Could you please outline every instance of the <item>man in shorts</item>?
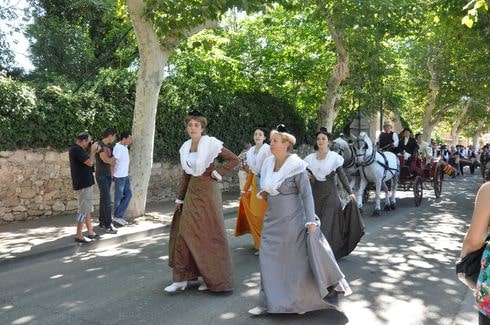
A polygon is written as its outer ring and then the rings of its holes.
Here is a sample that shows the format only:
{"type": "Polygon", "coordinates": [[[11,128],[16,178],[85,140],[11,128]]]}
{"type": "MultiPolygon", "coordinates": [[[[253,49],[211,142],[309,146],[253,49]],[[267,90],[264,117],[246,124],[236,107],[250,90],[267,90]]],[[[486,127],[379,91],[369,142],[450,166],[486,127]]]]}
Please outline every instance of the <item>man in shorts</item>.
{"type": "Polygon", "coordinates": [[[77,135],[76,142],[69,148],[69,155],[72,184],[77,196],[78,205],[76,219],[76,234],[75,241],[83,244],[91,242],[99,237],[93,230],[91,219],[91,215],[93,211],[92,197],[94,181],[92,170],[94,164],[95,154],[98,149],[98,145],[92,142],[91,136],[86,132],[82,132],[77,135]],[[82,234],[84,223],[88,231],[88,236],[86,237],[82,234]],[[86,151],[90,146],[90,154],[88,155],[86,151]]]}

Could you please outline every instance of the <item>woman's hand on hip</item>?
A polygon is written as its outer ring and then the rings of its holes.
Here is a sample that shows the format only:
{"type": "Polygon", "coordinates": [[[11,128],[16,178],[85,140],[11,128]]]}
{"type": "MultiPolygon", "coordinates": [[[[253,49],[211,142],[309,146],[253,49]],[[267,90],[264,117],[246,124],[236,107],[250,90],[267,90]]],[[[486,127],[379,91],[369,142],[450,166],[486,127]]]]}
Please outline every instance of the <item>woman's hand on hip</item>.
{"type": "Polygon", "coordinates": [[[317,227],[317,224],[313,223],[312,224],[308,224],[307,226],[308,230],[308,233],[314,233],[317,229],[318,225],[317,227]]]}

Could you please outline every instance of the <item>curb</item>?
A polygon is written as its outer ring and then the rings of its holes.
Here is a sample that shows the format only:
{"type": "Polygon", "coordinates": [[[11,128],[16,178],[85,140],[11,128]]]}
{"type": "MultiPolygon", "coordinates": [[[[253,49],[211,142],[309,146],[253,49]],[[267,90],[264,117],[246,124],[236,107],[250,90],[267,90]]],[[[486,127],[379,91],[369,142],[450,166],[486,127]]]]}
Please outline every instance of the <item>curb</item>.
{"type": "MultiPolygon", "coordinates": [[[[164,220],[161,224],[154,227],[138,230],[125,234],[118,235],[110,237],[104,237],[89,244],[82,244],[73,242],[73,235],[60,238],[60,242],[40,250],[32,250],[21,253],[14,257],[0,260],[0,273],[13,269],[13,268],[41,261],[46,257],[54,258],[74,255],[80,253],[96,249],[123,244],[129,242],[141,240],[147,237],[168,233],[170,229],[170,222],[164,220]]],[[[236,213],[238,207],[231,207],[223,209],[224,220],[231,218],[231,216],[226,217],[227,214],[236,213]]]]}

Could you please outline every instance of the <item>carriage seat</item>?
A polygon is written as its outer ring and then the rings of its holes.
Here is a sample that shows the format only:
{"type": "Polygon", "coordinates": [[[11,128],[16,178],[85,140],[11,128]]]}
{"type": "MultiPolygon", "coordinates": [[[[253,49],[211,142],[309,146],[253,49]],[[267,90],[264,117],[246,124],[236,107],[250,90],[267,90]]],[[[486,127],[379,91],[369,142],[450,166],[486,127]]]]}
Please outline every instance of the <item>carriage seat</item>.
{"type": "Polygon", "coordinates": [[[418,175],[417,160],[415,159],[411,159],[409,164],[408,164],[403,155],[397,155],[398,158],[400,163],[400,178],[402,179],[406,179],[414,177],[418,175]]]}

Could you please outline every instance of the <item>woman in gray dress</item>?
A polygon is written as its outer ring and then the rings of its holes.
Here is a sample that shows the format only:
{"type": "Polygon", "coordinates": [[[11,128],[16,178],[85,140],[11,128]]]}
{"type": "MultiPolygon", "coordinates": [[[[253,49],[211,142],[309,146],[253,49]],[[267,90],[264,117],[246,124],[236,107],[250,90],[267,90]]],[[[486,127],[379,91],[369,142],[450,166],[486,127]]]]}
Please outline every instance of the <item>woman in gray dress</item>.
{"type": "Polygon", "coordinates": [[[313,195],[315,211],[321,222],[321,230],[331,247],[334,254],[337,259],[350,253],[346,247],[345,236],[344,213],[335,182],[335,175],[337,174],[345,190],[349,195],[350,200],[355,202],[355,196],[350,188],[349,183],[342,166],[344,161],[343,157],[335,152],[329,149],[332,139],[332,135],[323,127],[315,134],[316,142],[314,146],[315,152],[309,155],[304,159],[308,164],[308,169],[313,195]]]}
{"type": "Polygon", "coordinates": [[[335,307],[324,300],[329,294],[351,294],[350,288],[338,266],[328,244],[319,230],[314,210],[312,194],[306,171],[306,163],[296,155],[289,153],[297,140],[280,124],[276,130],[271,132],[270,147],[273,156],[268,157],[263,163],[260,175],[260,191],[257,195],[267,200],[267,210],[262,230],[260,255],[261,289],[259,297],[259,305],[248,312],[254,315],[269,313],[296,313],[301,314],[310,311],[335,307]]]}

